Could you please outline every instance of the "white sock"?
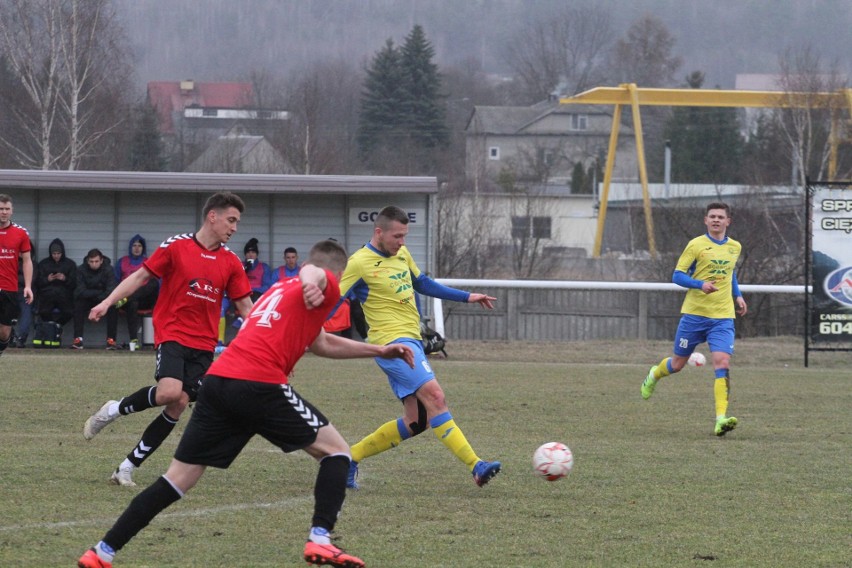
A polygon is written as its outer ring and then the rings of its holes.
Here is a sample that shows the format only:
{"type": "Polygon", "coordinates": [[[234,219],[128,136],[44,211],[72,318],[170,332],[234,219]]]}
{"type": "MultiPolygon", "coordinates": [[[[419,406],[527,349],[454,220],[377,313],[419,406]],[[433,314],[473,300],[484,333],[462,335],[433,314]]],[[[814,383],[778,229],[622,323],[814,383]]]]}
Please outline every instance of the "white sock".
{"type": "Polygon", "coordinates": [[[114,416],[118,414],[119,412],[119,402],[116,402],[109,405],[108,410],[108,415],[110,416],[114,416]]]}
{"type": "Polygon", "coordinates": [[[125,458],[123,462],[120,464],[119,469],[124,469],[128,468],[132,471],[135,470],[136,466],[126,458],[125,458]]]}
{"type": "Polygon", "coordinates": [[[98,557],[105,562],[112,563],[114,559],[115,551],[111,546],[100,540],[94,548],[94,549],[98,557]]]}
{"type": "Polygon", "coordinates": [[[311,541],[318,544],[322,544],[326,545],[331,544],[330,534],[328,530],[324,528],[320,527],[312,527],[308,539],[311,541]]]}

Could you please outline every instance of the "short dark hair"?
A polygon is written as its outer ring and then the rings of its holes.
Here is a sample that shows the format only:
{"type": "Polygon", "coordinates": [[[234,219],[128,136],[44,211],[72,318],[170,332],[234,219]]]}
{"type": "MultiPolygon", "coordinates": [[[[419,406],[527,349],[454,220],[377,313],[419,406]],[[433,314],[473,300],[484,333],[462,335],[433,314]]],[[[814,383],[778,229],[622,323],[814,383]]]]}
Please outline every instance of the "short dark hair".
{"type": "Polygon", "coordinates": [[[732,214],[731,207],[727,203],[721,202],[714,202],[709,204],[708,204],[705,210],[705,217],[709,212],[710,210],[715,209],[721,209],[725,210],[727,217],[731,218],[732,214]]]}
{"type": "Polygon", "coordinates": [[[98,249],[96,248],[92,248],[94,249],[89,250],[86,256],[86,260],[93,258],[99,257],[103,258],[104,256],[102,252],[98,249]]]}
{"type": "Polygon", "coordinates": [[[0,194],[0,203],[10,203],[12,202],[12,198],[10,195],[6,194],[0,194]]]}
{"type": "Polygon", "coordinates": [[[292,247],[288,247],[284,249],[284,253],[285,255],[289,253],[291,253],[298,254],[296,248],[292,247]]]}
{"type": "Polygon", "coordinates": [[[334,272],[341,272],[345,269],[348,258],[345,250],[338,242],[327,239],[318,242],[312,246],[309,254],[308,263],[334,272]]]}
{"type": "Polygon", "coordinates": [[[202,217],[206,220],[208,213],[212,210],[221,210],[233,207],[237,209],[242,214],[245,210],[245,206],[244,202],[240,197],[233,193],[225,191],[226,192],[218,192],[212,195],[208,198],[202,211],[202,217]]]}
{"type": "Polygon", "coordinates": [[[385,206],[379,213],[375,221],[375,226],[385,230],[389,227],[391,222],[396,221],[404,225],[409,224],[409,218],[407,213],[402,209],[396,206],[385,206]]]}

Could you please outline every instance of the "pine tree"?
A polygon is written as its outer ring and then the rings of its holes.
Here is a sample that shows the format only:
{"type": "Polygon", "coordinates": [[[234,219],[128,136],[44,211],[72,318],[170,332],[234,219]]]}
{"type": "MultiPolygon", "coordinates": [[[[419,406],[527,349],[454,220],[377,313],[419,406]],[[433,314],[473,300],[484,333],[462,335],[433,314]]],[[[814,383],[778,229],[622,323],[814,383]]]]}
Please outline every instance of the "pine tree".
{"type": "Polygon", "coordinates": [[[422,27],[414,26],[401,48],[396,48],[389,38],[384,47],[376,54],[367,70],[359,120],[358,145],[362,158],[369,167],[388,173],[425,173],[434,161],[434,151],[445,148],[449,142],[449,132],[442,103],[441,80],[437,67],[432,61],[435,51],[426,39],[422,27]]]}
{"type": "MultiPolygon", "coordinates": [[[[744,141],[740,132],[736,109],[726,108],[676,107],[664,128],[663,137],[671,142],[672,154],[672,180],[681,183],[712,183],[721,184],[741,182],[743,177],[741,172],[744,145],[744,141]]],[[[695,71],[686,79],[691,88],[700,88],[703,83],[704,75],[695,71]]]]}
{"type": "Polygon", "coordinates": [[[366,155],[382,145],[391,145],[405,135],[405,130],[409,109],[405,76],[401,63],[401,56],[392,39],[388,39],[383,49],[377,53],[367,71],[362,101],[357,140],[362,155],[366,155]]]}
{"type": "Polygon", "coordinates": [[[130,171],[166,171],[168,163],[161,135],[158,129],[156,109],[148,104],[143,104],[136,108],[135,128],[130,146],[129,167],[130,171]]]}
{"type": "Polygon", "coordinates": [[[443,105],[440,104],[442,97],[440,93],[441,79],[437,66],[432,61],[435,51],[427,40],[421,26],[415,25],[401,48],[401,63],[408,80],[406,84],[407,96],[411,110],[409,126],[413,140],[422,147],[431,148],[448,144],[449,135],[443,105]]]}

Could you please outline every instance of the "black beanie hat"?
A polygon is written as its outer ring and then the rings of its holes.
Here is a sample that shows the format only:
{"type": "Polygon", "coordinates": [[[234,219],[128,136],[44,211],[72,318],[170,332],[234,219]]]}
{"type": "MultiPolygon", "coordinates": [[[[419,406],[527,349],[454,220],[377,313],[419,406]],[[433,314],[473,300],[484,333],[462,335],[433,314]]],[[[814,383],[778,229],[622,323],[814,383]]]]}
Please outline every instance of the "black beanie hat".
{"type": "Polygon", "coordinates": [[[259,250],[258,245],[259,241],[255,238],[251,238],[246,244],[244,248],[244,254],[250,251],[254,251],[254,252],[259,254],[259,250]]]}

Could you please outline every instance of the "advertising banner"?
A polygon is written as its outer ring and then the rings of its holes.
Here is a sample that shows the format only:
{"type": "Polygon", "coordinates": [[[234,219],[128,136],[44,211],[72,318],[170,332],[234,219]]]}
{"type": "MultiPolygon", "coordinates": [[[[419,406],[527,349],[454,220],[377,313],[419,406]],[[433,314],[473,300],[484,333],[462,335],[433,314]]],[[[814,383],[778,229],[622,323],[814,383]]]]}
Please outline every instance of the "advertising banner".
{"type": "Polygon", "coordinates": [[[816,351],[819,346],[835,348],[852,348],[852,184],[824,183],[812,182],[808,189],[811,218],[810,247],[810,269],[809,280],[813,290],[809,308],[809,347],[816,351]]]}

